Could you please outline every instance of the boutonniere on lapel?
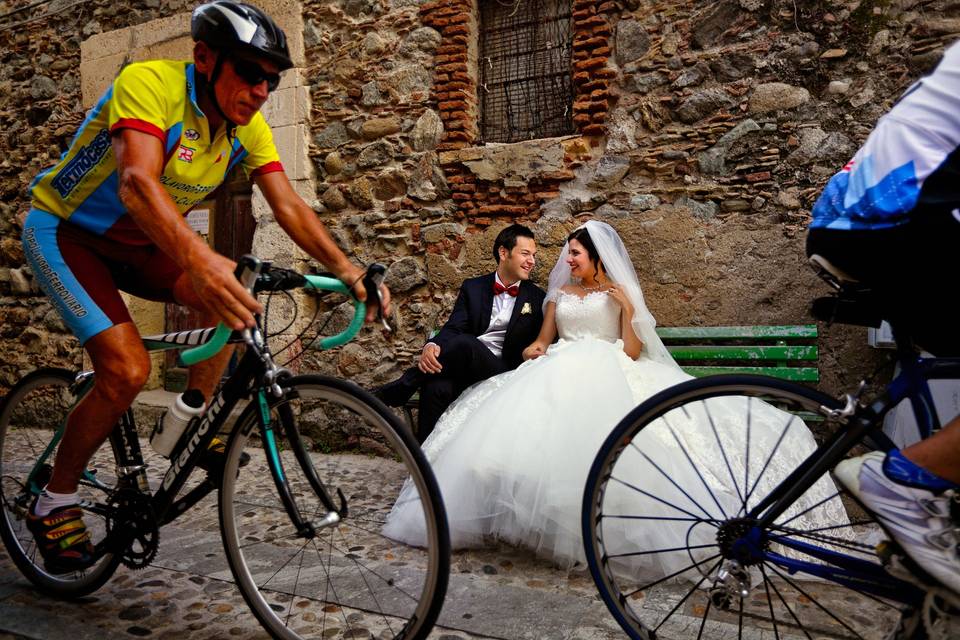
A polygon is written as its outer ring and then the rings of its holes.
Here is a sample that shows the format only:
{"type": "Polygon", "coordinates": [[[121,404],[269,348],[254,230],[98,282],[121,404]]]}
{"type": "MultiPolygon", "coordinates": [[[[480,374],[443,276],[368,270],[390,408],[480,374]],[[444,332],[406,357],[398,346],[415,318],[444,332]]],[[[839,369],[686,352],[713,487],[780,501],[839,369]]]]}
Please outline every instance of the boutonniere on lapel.
{"type": "Polygon", "coordinates": [[[522,307],[520,313],[522,315],[532,314],[532,308],[530,303],[529,302],[525,302],[522,307]]]}

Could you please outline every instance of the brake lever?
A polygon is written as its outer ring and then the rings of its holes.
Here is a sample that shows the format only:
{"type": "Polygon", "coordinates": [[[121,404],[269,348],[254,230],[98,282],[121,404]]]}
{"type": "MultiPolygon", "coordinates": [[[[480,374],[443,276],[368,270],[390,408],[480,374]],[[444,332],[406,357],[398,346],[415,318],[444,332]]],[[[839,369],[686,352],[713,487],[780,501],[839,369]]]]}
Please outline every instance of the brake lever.
{"type": "Polygon", "coordinates": [[[367,267],[363,280],[364,287],[370,296],[372,291],[376,297],[377,305],[377,317],[385,331],[392,332],[393,330],[383,313],[383,304],[380,287],[382,285],[386,272],[386,267],[378,263],[373,263],[367,267]]]}

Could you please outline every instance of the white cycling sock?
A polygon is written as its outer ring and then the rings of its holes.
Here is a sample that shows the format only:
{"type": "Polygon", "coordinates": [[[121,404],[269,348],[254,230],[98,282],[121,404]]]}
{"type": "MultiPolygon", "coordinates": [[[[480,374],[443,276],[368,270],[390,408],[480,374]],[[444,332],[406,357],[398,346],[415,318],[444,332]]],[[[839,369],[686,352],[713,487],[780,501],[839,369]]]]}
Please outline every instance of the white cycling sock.
{"type": "Polygon", "coordinates": [[[45,488],[38,498],[34,511],[34,515],[41,516],[45,516],[55,509],[76,504],[79,502],[79,497],[77,492],[67,493],[65,494],[52,492],[45,488]]]}

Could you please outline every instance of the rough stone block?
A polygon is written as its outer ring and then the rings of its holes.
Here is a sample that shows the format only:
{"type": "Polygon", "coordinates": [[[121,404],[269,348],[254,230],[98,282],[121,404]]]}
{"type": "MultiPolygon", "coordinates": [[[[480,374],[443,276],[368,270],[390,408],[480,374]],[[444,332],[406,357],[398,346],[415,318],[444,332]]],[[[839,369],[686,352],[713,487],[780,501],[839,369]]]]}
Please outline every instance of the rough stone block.
{"type": "Polygon", "coordinates": [[[273,128],[277,128],[296,124],[310,122],[310,97],[308,88],[304,86],[289,86],[285,88],[281,86],[271,94],[261,111],[268,124],[273,128]]]}
{"type": "Polygon", "coordinates": [[[280,158],[288,177],[292,180],[298,180],[311,179],[313,166],[309,158],[309,126],[304,124],[273,128],[274,141],[280,158]]]}

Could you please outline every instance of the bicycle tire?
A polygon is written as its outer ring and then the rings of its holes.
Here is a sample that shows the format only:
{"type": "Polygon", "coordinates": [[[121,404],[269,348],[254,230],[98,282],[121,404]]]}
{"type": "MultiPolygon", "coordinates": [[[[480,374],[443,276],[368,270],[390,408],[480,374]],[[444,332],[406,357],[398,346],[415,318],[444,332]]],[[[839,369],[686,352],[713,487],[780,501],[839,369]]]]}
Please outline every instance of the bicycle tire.
{"type": "MultiPolygon", "coordinates": [[[[22,574],[42,592],[60,598],[76,598],[94,592],[113,575],[120,561],[120,556],[107,552],[91,567],[85,570],[66,574],[52,574],[46,571],[32,536],[26,527],[25,516],[35,495],[45,482],[29,487],[26,482],[30,473],[58,430],[64,427],[67,415],[77,399],[72,390],[75,374],[65,369],[43,368],[29,373],[13,386],[0,404],[0,536],[11,558],[22,574]]],[[[118,464],[108,440],[94,454],[78,489],[82,501],[102,504],[117,484],[115,472],[118,464]]],[[[85,508],[84,519],[94,544],[102,541],[108,531],[103,516],[85,508]]],[[[55,455],[55,450],[49,452],[48,459],[51,466],[55,455]]]]}
{"type": "MultiPolygon", "coordinates": [[[[450,546],[444,507],[432,471],[408,429],[401,425],[392,412],[369,394],[350,382],[318,375],[303,375],[282,381],[283,397],[270,400],[272,423],[278,421],[281,406],[297,420],[297,433],[323,443],[310,453],[311,463],[335,501],[338,487],[347,498],[347,514],[339,524],[319,531],[314,539],[297,537],[267,468],[264,450],[248,446],[250,436],[258,432],[255,402],[239,418],[230,438],[220,494],[221,531],[229,564],[243,596],[260,623],[275,638],[364,637],[362,629],[379,638],[423,639],[430,632],[443,604],[449,574],[450,546]],[[406,547],[384,537],[379,529],[406,479],[415,482],[424,503],[424,523],[429,543],[425,549],[406,547]],[[244,448],[251,457],[250,464],[240,468],[239,459],[244,448]],[[347,429],[357,428],[340,443],[332,441],[347,429]]],[[[314,520],[326,514],[306,480],[280,426],[273,429],[286,479],[302,513],[314,520]]]]}
{"type": "MultiPolygon", "coordinates": [[[[761,561],[747,571],[748,597],[724,598],[729,590],[717,592],[718,602],[709,598],[718,570],[731,555],[737,536],[744,537],[743,515],[798,467],[780,468],[786,452],[778,449],[785,436],[779,435],[764,452],[758,444],[751,452],[751,440],[761,441],[756,421],[779,415],[755,400],[762,399],[793,411],[805,411],[833,422],[820,408],[838,409],[837,399],[792,382],[752,375],[720,375],[687,381],[656,394],[635,408],[614,428],[598,452],[585,485],[582,518],[585,551],[591,575],[608,609],[630,638],[647,640],[670,635],[682,627],[687,635],[699,628],[698,637],[764,637],[772,630],[776,638],[884,638],[910,610],[908,606],[823,579],[813,580],[789,576],[781,562],[761,561]],[[682,420],[697,420],[705,416],[713,429],[715,443],[698,442],[705,449],[692,452],[677,438],[681,451],[670,454],[688,463],[699,479],[681,489],[678,482],[661,478],[667,454],[653,453],[649,438],[668,433],[682,433],[682,420]],[[716,496],[706,479],[724,464],[737,493],[716,496]],[[721,434],[728,423],[742,426],[743,437],[726,439],[746,446],[738,451],[724,446],[721,434]],[[674,547],[652,544],[656,536],[677,532],[674,547]],[[745,473],[733,468],[736,455],[743,455],[745,473]],[[740,422],[729,411],[736,408],[751,419],[740,422]],[[641,527],[662,527],[658,534],[642,532],[641,527]],[[754,467],[755,479],[750,472],[751,460],[763,461],[754,467]],[[650,548],[629,542],[648,539],[650,548]],[[712,500],[701,498],[700,482],[712,500]],[[721,505],[740,503],[738,512],[721,505]],[[717,461],[715,466],[700,464],[705,459],[717,461]]],[[[837,507],[830,487],[819,505],[812,497],[815,485],[802,497],[811,509],[805,510],[796,502],[763,533],[781,535],[783,540],[819,543],[878,566],[864,536],[881,536],[878,525],[868,516],[849,517],[850,507],[844,504],[849,522],[826,529],[802,526],[805,517],[816,518],[817,508],[837,507]]],[[[818,562],[812,555],[773,544],[767,548],[800,561],[818,562]]],[[[788,432],[798,420],[795,414],[783,423],[780,433],[788,432]]]]}

